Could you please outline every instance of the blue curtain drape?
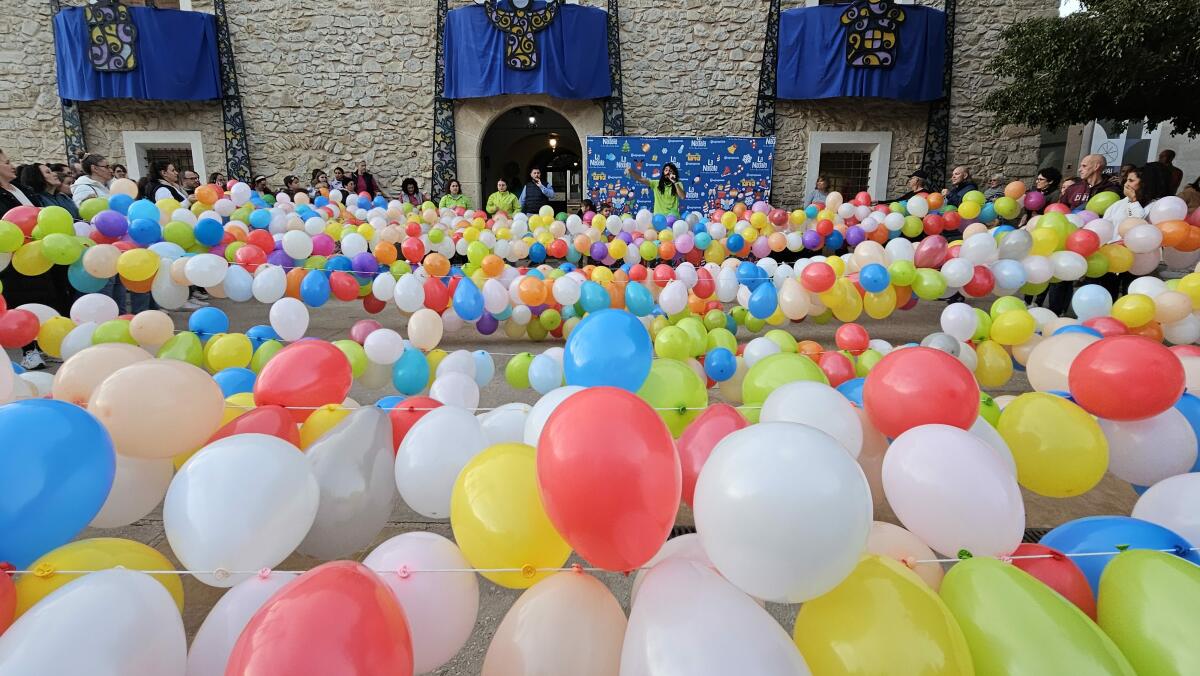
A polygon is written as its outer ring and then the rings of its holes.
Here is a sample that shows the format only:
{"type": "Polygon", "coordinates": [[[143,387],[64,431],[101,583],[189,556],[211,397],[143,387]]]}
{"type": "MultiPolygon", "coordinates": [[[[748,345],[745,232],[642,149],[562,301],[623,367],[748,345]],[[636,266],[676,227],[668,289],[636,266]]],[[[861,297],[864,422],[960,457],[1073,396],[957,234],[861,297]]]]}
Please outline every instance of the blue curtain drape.
{"type": "Polygon", "coordinates": [[[89,34],[82,7],[62,9],[54,18],[59,98],[67,100],[85,101],[120,98],[162,100],[211,100],[221,97],[221,83],[217,49],[215,16],[206,13],[134,7],[128,8],[137,30],[136,41],[137,68],[129,72],[113,73],[95,71],[89,59],[89,34]]]}
{"type": "Polygon", "coordinates": [[[917,5],[902,5],[906,18],[898,30],[899,42],[894,65],[889,68],[867,68],[850,65],[846,59],[846,28],[840,20],[846,4],[792,9],[782,12],[780,16],[777,74],[777,96],[781,99],[818,99],[840,97],[870,97],[919,101],[935,100],[942,96],[946,18],[944,12],[917,5]]]}
{"type": "Polygon", "coordinates": [[[534,70],[520,72],[504,65],[505,35],[491,25],[483,7],[471,6],[454,9],[447,14],[443,44],[445,64],[444,96],[451,99],[484,97],[506,94],[545,94],[564,99],[590,99],[608,97],[611,92],[607,30],[607,12],[596,8],[577,5],[562,5],[551,26],[533,35],[538,44],[539,64],[534,70]]]}

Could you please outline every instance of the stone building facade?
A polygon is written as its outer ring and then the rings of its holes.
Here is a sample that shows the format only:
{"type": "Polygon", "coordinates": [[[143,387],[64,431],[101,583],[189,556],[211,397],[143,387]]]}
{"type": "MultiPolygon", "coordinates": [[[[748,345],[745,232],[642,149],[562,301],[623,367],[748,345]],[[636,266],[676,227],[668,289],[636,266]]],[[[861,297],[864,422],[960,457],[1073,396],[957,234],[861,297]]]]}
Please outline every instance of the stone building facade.
{"type": "MultiPolygon", "coordinates": [[[[365,158],[385,186],[397,186],[404,176],[415,176],[428,191],[431,174],[436,0],[345,0],[337,4],[259,0],[226,3],[254,172],[269,175],[277,185],[287,173],[300,175],[365,158]]],[[[680,0],[674,3],[622,0],[620,12],[626,134],[751,135],[769,0],[680,0]]],[[[1036,170],[1038,135],[1033,129],[994,129],[980,102],[994,79],[987,69],[1005,19],[1055,13],[1055,0],[959,0],[951,107],[950,163],[970,165],[978,178],[994,172],[1028,179],[1036,170]]],[[[778,101],[774,202],[794,207],[813,180],[810,153],[814,133],[890,135],[883,182],[893,193],[921,161],[929,105],[885,100],[778,101]]],[[[49,3],[44,0],[0,0],[0,13],[7,17],[0,52],[0,146],[16,162],[58,160],[63,154],[63,134],[55,81],[53,36],[49,3]]],[[[224,137],[220,104],[106,101],[81,104],[88,149],[129,165],[130,135],[177,140],[192,131],[207,171],[225,171],[224,137]]],[[[479,197],[477,147],[488,122],[513,105],[543,104],[565,115],[580,136],[600,133],[600,104],[515,96],[456,102],[459,172],[468,193],[479,197]]],[[[213,0],[192,0],[192,9],[211,12],[213,0]]],[[[804,0],[784,0],[783,9],[799,6],[804,0]]],[[[940,8],[943,0],[920,0],[940,8]]]]}

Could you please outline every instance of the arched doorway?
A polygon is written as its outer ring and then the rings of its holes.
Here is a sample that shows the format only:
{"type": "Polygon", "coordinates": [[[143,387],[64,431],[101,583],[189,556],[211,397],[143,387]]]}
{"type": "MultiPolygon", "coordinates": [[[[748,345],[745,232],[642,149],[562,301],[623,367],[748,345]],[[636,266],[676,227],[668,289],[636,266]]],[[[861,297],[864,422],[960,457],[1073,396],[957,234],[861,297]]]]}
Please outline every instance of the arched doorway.
{"type": "Polygon", "coordinates": [[[497,180],[503,178],[512,192],[519,194],[533,167],[542,169],[543,180],[549,183],[556,192],[551,204],[556,212],[576,210],[583,196],[583,161],[581,141],[573,126],[564,116],[553,110],[539,105],[522,105],[510,109],[496,117],[484,132],[480,148],[479,163],[481,192],[484,196],[494,190],[497,180]]]}

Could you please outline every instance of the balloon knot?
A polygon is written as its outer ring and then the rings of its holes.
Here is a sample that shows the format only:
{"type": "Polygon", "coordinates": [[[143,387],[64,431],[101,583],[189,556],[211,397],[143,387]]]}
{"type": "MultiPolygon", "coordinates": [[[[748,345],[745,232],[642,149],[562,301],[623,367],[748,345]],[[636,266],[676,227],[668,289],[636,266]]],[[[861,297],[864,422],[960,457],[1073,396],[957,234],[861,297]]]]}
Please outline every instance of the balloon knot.
{"type": "Polygon", "coordinates": [[[9,562],[5,561],[0,561],[0,572],[11,574],[15,570],[15,566],[9,562]]]}
{"type": "Polygon", "coordinates": [[[1114,547],[1118,550],[1116,551],[1122,552],[1126,551],[1130,548],[1130,544],[1118,544],[1114,547]]]}
{"type": "Polygon", "coordinates": [[[914,568],[916,564],[916,561],[913,557],[907,556],[900,558],[900,562],[910,569],[914,568]]]}
{"type": "Polygon", "coordinates": [[[972,554],[969,550],[965,549],[960,549],[956,557],[960,560],[967,560],[973,558],[972,554]]]}
{"type": "Polygon", "coordinates": [[[408,579],[411,574],[409,569],[407,565],[401,565],[396,572],[397,576],[401,579],[408,579]]]}
{"type": "Polygon", "coordinates": [[[37,565],[33,572],[36,577],[43,578],[47,578],[53,576],[55,573],[55,568],[51,564],[45,563],[37,565]]]}
{"type": "Polygon", "coordinates": [[[533,578],[536,574],[537,570],[532,564],[524,564],[521,569],[521,575],[526,578],[529,579],[533,578]]]}
{"type": "Polygon", "coordinates": [[[213,572],[213,577],[218,580],[225,580],[229,578],[231,574],[227,569],[221,568],[216,568],[213,572]]]}
{"type": "Polygon", "coordinates": [[[258,578],[265,580],[271,576],[272,572],[271,568],[267,567],[263,567],[258,572],[258,578]]]}
{"type": "Polygon", "coordinates": [[[1052,560],[1061,561],[1067,558],[1064,554],[1056,550],[1051,550],[1050,556],[1052,560]]]}
{"type": "Polygon", "coordinates": [[[1181,545],[1176,545],[1173,552],[1175,556],[1182,557],[1186,557],[1189,552],[1189,548],[1184,547],[1181,545]]]}
{"type": "Polygon", "coordinates": [[[1001,561],[1007,564],[1012,564],[1014,560],[1011,555],[1003,555],[997,558],[1001,561]]]}
{"type": "Polygon", "coordinates": [[[687,410],[686,406],[682,405],[678,408],[678,412],[680,416],[686,415],[687,410]]]}
{"type": "Polygon", "coordinates": [[[578,563],[571,564],[571,570],[576,573],[582,573],[583,569],[582,565],[578,563]]]}

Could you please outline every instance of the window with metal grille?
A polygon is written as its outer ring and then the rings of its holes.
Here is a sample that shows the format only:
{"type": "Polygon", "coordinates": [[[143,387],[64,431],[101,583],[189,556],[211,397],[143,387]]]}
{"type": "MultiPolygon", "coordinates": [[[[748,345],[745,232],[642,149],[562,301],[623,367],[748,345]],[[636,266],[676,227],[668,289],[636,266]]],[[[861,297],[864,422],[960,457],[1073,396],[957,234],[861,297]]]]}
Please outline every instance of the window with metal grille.
{"type": "Polygon", "coordinates": [[[175,168],[181,173],[188,170],[195,170],[190,146],[173,147],[165,146],[159,147],[144,148],[146,168],[159,161],[163,161],[174,164],[175,168]]]}
{"type": "Polygon", "coordinates": [[[870,183],[871,153],[866,151],[848,150],[822,150],[820,156],[819,173],[828,180],[830,190],[839,192],[843,195],[853,196],[859,192],[867,190],[870,183]]]}

